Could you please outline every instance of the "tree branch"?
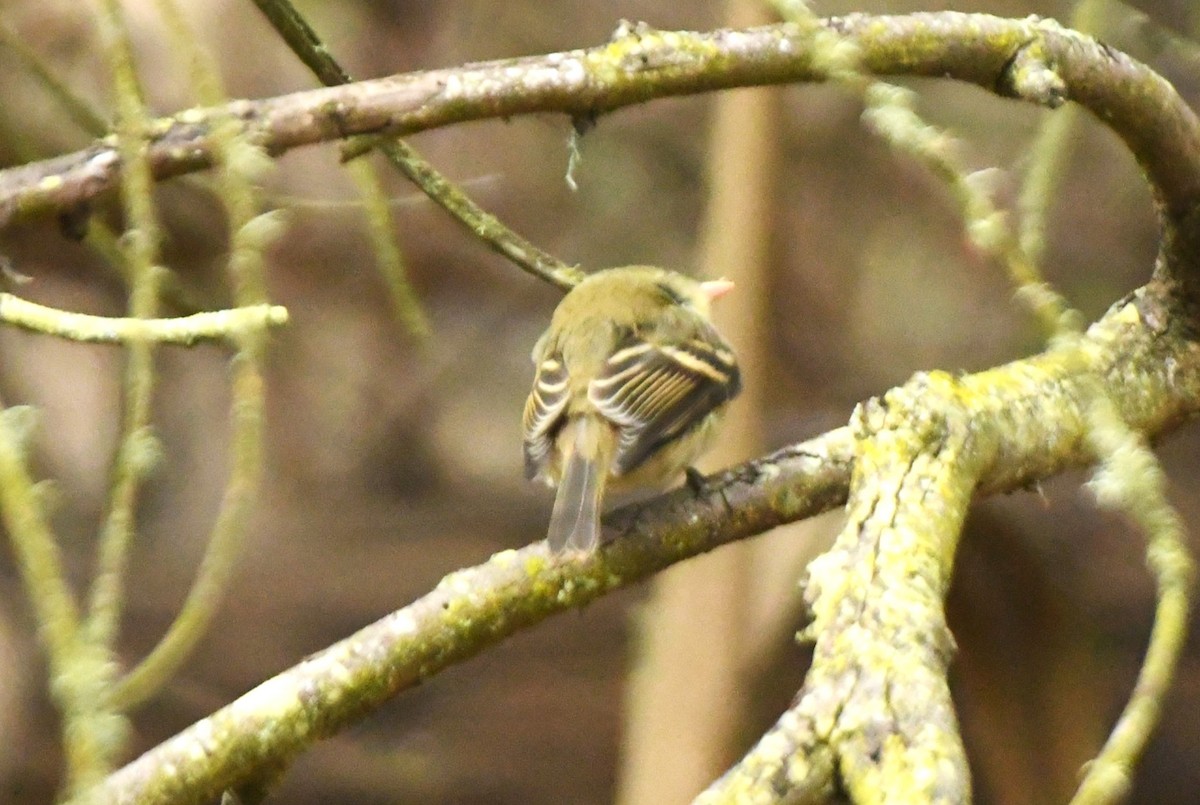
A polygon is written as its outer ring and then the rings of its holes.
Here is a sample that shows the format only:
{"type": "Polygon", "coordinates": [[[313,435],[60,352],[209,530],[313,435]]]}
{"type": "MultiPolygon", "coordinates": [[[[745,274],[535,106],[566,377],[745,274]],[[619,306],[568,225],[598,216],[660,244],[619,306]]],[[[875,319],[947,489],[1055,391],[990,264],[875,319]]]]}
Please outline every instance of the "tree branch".
{"type": "MultiPolygon", "coordinates": [[[[1096,377],[1102,377],[1117,413],[1132,428],[1146,432],[1145,403],[1173,382],[1169,365],[1184,357],[1193,392],[1200,391],[1200,349],[1182,337],[1156,337],[1137,311],[1142,292],[1115,306],[1082,340],[1006,366],[957,379],[943,372],[925,373],[859,408],[852,423],[857,443],[847,523],[832,548],[810,564],[804,588],[814,617],[807,634],[815,640],[814,660],[796,702],[740,763],[696,800],[704,805],[776,800],[789,791],[801,802],[817,802],[833,783],[820,777],[832,766],[840,776],[835,781],[857,802],[897,801],[955,803],[970,801],[970,779],[945,676],[954,645],[942,612],[962,524],[973,490],[1010,489],[1037,464],[1094,449],[1089,408],[1096,403],[1096,377]]],[[[1171,544],[1167,637],[1152,643],[1154,690],[1160,693],[1183,634],[1192,563],[1171,544]]],[[[1146,733],[1129,724],[1122,759],[1135,758],[1146,733]]],[[[1200,412],[1200,398],[1193,398],[1178,414],[1200,412]]]]}
{"type": "MultiPolygon", "coordinates": [[[[1123,139],[1146,172],[1170,218],[1181,221],[1190,216],[1200,200],[1200,122],[1164,79],[1136,60],[1046,19],[1009,20],[990,16],[943,12],[902,16],[852,15],[821,20],[817,27],[788,24],[707,33],[650,31],[640,28],[600,47],[405,74],[256,101],[235,101],[222,110],[192,109],[155,122],[149,158],[156,177],[164,178],[211,166],[214,157],[210,129],[215,116],[228,113],[243,122],[252,141],[276,155],[299,146],[373,133],[408,134],[466,121],[557,111],[582,119],[659,97],[698,93],[733,87],[824,80],[827,74],[814,41],[832,31],[863,50],[863,65],[874,74],[949,77],[974,83],[997,93],[1054,106],[1069,98],[1088,108],[1123,139]]],[[[0,172],[0,227],[26,216],[70,211],[113,186],[120,165],[114,142],[106,138],[86,150],[0,172]]]]}
{"type": "MultiPolygon", "coordinates": [[[[928,373],[860,408],[852,426],[719,475],[699,494],[683,489],[608,519],[622,536],[591,558],[552,558],[540,543],[447,576],[432,593],[276,677],[133,762],[84,795],[88,801],[198,802],[283,765],[316,740],[345,726],[407,687],[558,611],[576,607],[689,556],[840,504],[854,490],[848,525],[831,551],[815,563],[806,588],[813,613],[814,665],[796,703],[748,756],[703,796],[713,802],[817,796],[839,785],[863,800],[893,785],[917,798],[959,801],[969,796],[969,781],[944,676],[953,649],[941,609],[964,511],[974,492],[1009,491],[1095,459],[1088,415],[1098,377],[1121,420],[1153,439],[1200,411],[1200,355],[1178,301],[1191,298],[1200,251],[1200,123],[1165,80],[1130,58],[1051,22],[946,13],[895,17],[850,16],[816,22],[701,34],[635,29],[598,48],[417,73],[214,109],[191,110],[155,124],[148,160],[159,178],[209,166],[215,152],[209,128],[221,113],[236,116],[252,141],[274,152],[357,134],[405,134],[468,120],[554,110],[582,119],[649,99],[746,85],[822,80],[830,74],[834,48],[844,42],[861,49],[861,64],[875,74],[949,76],[1053,108],[1069,98],[1087,107],[1124,139],[1150,180],[1163,217],[1164,244],[1154,281],[1115,306],[1077,342],[998,369],[958,378],[928,373]]],[[[120,159],[105,140],[84,152],[0,173],[0,227],[24,215],[76,208],[113,184],[120,159]]]]}
{"type": "MultiPolygon", "coordinates": [[[[684,487],[640,507],[621,509],[606,521],[620,536],[591,558],[562,560],[550,557],[542,543],[498,554],[483,565],[449,574],[430,594],[277,676],[118,771],[88,795],[91,802],[197,803],[254,776],[255,770],[284,764],[313,742],[346,726],[399,692],[554,613],[581,606],[615,588],[641,580],[668,565],[719,546],[840,505],[846,499],[854,457],[862,447],[848,429],[841,429],[713,477],[699,496],[684,487]]],[[[908,392],[892,392],[861,416],[866,422],[932,377],[970,407],[969,427],[978,474],[978,490],[990,493],[1019,489],[1068,467],[1091,463],[1080,385],[1101,375],[1122,418],[1149,437],[1159,436],[1200,411],[1200,351],[1187,341],[1155,332],[1138,313],[1140,293],[1114,307],[1084,338],[1090,365],[1083,371],[1055,351],[957,380],[944,375],[918,376],[908,392]]],[[[790,712],[738,769],[722,781],[712,801],[737,801],[732,792],[825,789],[830,782],[810,776],[832,774],[832,756],[846,750],[832,742],[824,720],[800,719],[790,712]]],[[[873,595],[835,578],[823,576],[814,598],[817,657],[828,656],[822,641],[844,641],[844,622],[827,616],[873,595]]],[[[891,687],[840,685],[867,666],[851,652],[842,655],[840,670],[813,671],[844,694],[855,692],[858,712],[897,713],[897,677],[888,677],[891,687]]],[[[927,594],[938,598],[944,590],[957,537],[940,528],[937,537],[911,559],[934,554],[927,594]]],[[[881,531],[863,528],[863,547],[848,529],[823,567],[851,572],[853,554],[882,544],[881,531]]],[[[907,661],[915,679],[928,679],[944,670],[947,642],[907,661]]],[[[907,619],[903,634],[945,635],[938,606],[907,619]]],[[[884,647],[893,645],[882,624],[863,621],[858,627],[884,647]]],[[[849,717],[846,708],[829,710],[828,685],[822,711],[849,717]]]]}
{"type": "Polygon", "coordinates": [[[81,342],[112,344],[127,344],[138,341],[189,346],[205,341],[237,342],[246,332],[281,326],[287,322],[288,313],[285,307],[262,304],[230,309],[204,312],[181,317],[159,319],[97,316],[61,310],[40,305],[7,293],[0,293],[0,321],[27,330],[81,342]]]}
{"type": "Polygon", "coordinates": [[[277,676],[122,769],[85,797],[87,802],[187,803],[204,801],[254,775],[254,770],[286,761],[314,742],[353,722],[399,692],[554,613],[579,607],[618,587],[638,581],[679,560],[790,521],[834,508],[844,502],[853,447],[844,428],[714,477],[700,498],[685,487],[642,509],[625,509],[607,522],[622,534],[595,556],[580,561],[551,557],[542,541],[517,551],[503,551],[483,565],[451,573],[429,594],[277,676]]]}

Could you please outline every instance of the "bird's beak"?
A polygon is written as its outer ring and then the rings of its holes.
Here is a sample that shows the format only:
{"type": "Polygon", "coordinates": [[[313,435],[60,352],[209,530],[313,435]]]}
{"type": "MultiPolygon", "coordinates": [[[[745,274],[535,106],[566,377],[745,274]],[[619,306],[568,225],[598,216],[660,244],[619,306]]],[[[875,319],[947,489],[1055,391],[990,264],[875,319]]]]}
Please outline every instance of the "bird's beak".
{"type": "Polygon", "coordinates": [[[734,288],[734,282],[723,278],[718,280],[706,281],[700,283],[701,292],[707,297],[710,302],[717,299],[730,291],[734,288]]]}

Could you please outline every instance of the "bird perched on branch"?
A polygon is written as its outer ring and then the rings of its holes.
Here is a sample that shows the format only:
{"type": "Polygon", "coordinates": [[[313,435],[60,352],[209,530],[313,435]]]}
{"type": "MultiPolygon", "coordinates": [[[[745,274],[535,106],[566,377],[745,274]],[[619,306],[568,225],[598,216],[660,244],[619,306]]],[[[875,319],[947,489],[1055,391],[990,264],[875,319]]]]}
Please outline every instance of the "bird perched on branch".
{"type": "Polygon", "coordinates": [[[710,303],[734,287],[726,280],[700,282],[673,271],[643,265],[604,270],[585,278],[560,301],[549,327],[534,346],[535,379],[524,409],[523,426],[526,475],[558,487],[547,535],[552,551],[593,551],[599,543],[600,512],[605,491],[662,486],[674,480],[709,446],[726,404],[741,390],[739,372],[733,352],[710,321],[710,303]]]}

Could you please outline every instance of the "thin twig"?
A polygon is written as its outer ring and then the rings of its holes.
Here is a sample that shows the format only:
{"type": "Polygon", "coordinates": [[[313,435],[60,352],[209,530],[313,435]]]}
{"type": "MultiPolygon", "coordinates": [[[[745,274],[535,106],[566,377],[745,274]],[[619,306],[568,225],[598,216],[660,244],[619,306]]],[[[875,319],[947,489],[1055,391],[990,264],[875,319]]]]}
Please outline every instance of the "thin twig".
{"type": "Polygon", "coordinates": [[[351,161],[346,167],[359,192],[370,237],[380,271],[387,286],[395,314],[401,325],[411,334],[420,339],[426,339],[430,334],[430,325],[405,271],[403,255],[398,242],[387,195],[379,176],[367,159],[351,161]]]}
{"type": "Polygon", "coordinates": [[[58,546],[44,512],[41,498],[26,463],[32,426],[33,409],[19,407],[0,409],[0,511],[35,619],[39,638],[47,655],[51,676],[56,677],[68,668],[77,643],[79,616],[77,604],[68,585],[58,546]]]}
{"type": "MultiPolygon", "coordinates": [[[[579,270],[556,259],[517,234],[479,206],[460,188],[439,172],[408,144],[396,138],[360,138],[347,142],[346,153],[359,155],[371,147],[377,147],[394,166],[458,221],[491,248],[527,271],[566,291],[583,276],[579,270]]],[[[351,77],[334,58],[314,30],[288,0],[253,0],[293,51],[324,85],[331,87],[351,83],[351,77]]]]}
{"type": "Polygon", "coordinates": [[[1182,521],[1166,497],[1166,478],[1158,461],[1142,437],[1134,432],[1124,421],[1097,381],[1091,395],[1088,440],[1103,462],[1089,483],[1101,504],[1124,512],[1147,534],[1147,562],[1156,583],[1156,605],[1150,639],[1134,690],[1103,748],[1088,767],[1072,805],[1095,805],[1123,801],[1132,786],[1132,773],[1159,721],[1169,689],[1174,678],[1188,632],[1195,571],[1194,562],[1189,554],[1182,521]]]}
{"type": "Polygon", "coordinates": [[[202,342],[236,343],[243,331],[282,326],[289,320],[285,307],[262,304],[225,310],[204,312],[184,317],[152,319],[103,317],[61,310],[31,302],[7,293],[0,293],[0,321],[35,332],[86,343],[129,344],[140,341],[156,343],[189,346],[202,342]]]}
{"type": "Polygon", "coordinates": [[[70,85],[53,71],[42,58],[30,48],[22,37],[0,19],[0,47],[8,48],[16,55],[23,66],[32,73],[37,80],[83,132],[93,137],[103,136],[109,130],[109,125],[102,115],[83,97],[75,92],[70,85]]]}
{"type": "MultiPolygon", "coordinates": [[[[101,0],[99,21],[117,98],[117,142],[123,165],[121,194],[127,229],[121,240],[128,274],[130,318],[150,319],[156,316],[162,269],[158,266],[161,232],[153,196],[153,180],[145,149],[150,118],[142,100],[131,43],[118,0],[101,0]]],[[[118,629],[124,594],[124,582],[140,484],[150,468],[148,443],[154,439],[149,429],[151,405],[154,386],[153,340],[137,339],[129,341],[124,383],[124,410],[121,439],[115,458],[108,513],[100,533],[96,572],[91,589],[86,627],[88,640],[98,646],[112,646],[118,629]]]]}
{"type": "MultiPolygon", "coordinates": [[[[176,618],[151,652],[118,683],[113,694],[114,704],[123,709],[134,707],[156,693],[184,662],[207,629],[236,566],[261,477],[265,385],[261,370],[265,326],[237,330],[235,334],[239,351],[233,362],[231,419],[233,462],[218,515],[197,574],[176,618]]],[[[224,206],[231,233],[228,267],[236,303],[244,308],[268,307],[263,254],[283,229],[277,215],[259,213],[254,179],[271,165],[264,155],[246,141],[240,123],[228,117],[214,122],[214,145],[218,166],[218,194],[224,206]]],[[[204,104],[217,105],[224,96],[216,66],[200,48],[173,0],[159,0],[159,8],[167,23],[172,40],[187,59],[190,78],[204,104]]]]}

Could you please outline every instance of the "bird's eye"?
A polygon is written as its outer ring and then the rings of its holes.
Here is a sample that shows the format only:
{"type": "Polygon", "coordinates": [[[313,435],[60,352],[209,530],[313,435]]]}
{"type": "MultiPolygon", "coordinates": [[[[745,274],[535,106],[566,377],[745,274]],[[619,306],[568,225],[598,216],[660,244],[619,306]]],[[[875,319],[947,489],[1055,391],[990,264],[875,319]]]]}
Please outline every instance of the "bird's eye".
{"type": "Polygon", "coordinates": [[[682,305],[686,305],[688,302],[687,298],[683,296],[675,289],[666,283],[661,282],[656,284],[658,288],[673,304],[682,305]]]}

